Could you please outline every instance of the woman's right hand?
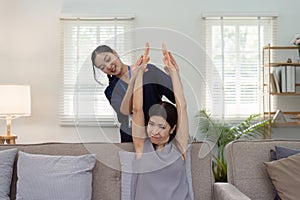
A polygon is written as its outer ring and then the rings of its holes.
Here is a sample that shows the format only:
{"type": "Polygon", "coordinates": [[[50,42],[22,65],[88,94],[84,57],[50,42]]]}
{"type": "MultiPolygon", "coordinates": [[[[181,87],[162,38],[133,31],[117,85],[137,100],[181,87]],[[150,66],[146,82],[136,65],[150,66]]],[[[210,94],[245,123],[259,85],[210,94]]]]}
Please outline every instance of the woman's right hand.
{"type": "Polygon", "coordinates": [[[140,57],[132,67],[131,70],[132,68],[132,79],[135,80],[136,76],[138,72],[138,71],[143,70],[141,71],[146,72],[148,71],[147,66],[147,64],[150,60],[149,54],[150,48],[148,41],[146,44],[146,47],[143,55],[141,56],[140,57]]]}
{"type": "Polygon", "coordinates": [[[149,54],[150,48],[149,44],[147,41],[146,46],[143,56],[142,54],[131,68],[133,71],[138,68],[142,65],[147,65],[147,64],[150,60],[149,54]]]}
{"type": "Polygon", "coordinates": [[[146,44],[145,50],[143,56],[143,64],[142,62],[143,65],[147,65],[147,64],[150,60],[149,54],[150,48],[148,41],[146,44]]]}

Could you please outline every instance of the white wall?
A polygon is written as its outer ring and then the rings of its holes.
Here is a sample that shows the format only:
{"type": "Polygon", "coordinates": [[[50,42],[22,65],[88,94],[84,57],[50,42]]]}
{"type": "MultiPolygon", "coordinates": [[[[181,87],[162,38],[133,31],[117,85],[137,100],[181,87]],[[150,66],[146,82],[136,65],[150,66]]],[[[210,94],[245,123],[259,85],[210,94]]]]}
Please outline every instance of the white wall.
{"type": "MultiPolygon", "coordinates": [[[[63,7],[63,12],[69,12],[88,13],[100,15],[123,14],[135,14],[135,23],[137,28],[154,27],[164,30],[161,35],[146,34],[145,30],[137,38],[138,45],[142,44],[149,38],[152,45],[160,45],[161,41],[167,41],[168,46],[177,51],[197,66],[197,59],[198,53],[191,51],[199,48],[201,35],[201,13],[218,12],[225,13],[229,12],[242,13],[279,13],[278,40],[280,45],[288,45],[294,34],[300,32],[297,20],[300,16],[298,9],[300,5],[300,0],[283,1],[279,0],[254,0],[250,1],[234,0],[189,0],[185,1],[173,0],[154,0],[150,1],[132,0],[125,1],[119,0],[70,0],[66,1],[60,0],[0,0],[0,84],[30,84],[32,91],[32,115],[14,120],[12,126],[13,133],[18,135],[17,143],[32,143],[56,141],[65,142],[88,141],[109,141],[118,142],[118,130],[114,128],[86,128],[60,127],[58,119],[59,106],[58,104],[61,78],[60,51],[60,34],[59,17],[63,7]]],[[[183,72],[188,99],[192,131],[195,131],[194,116],[201,105],[197,100],[200,95],[196,91],[199,83],[193,69],[183,72]]],[[[5,122],[0,121],[0,134],[5,133],[5,122]]]]}

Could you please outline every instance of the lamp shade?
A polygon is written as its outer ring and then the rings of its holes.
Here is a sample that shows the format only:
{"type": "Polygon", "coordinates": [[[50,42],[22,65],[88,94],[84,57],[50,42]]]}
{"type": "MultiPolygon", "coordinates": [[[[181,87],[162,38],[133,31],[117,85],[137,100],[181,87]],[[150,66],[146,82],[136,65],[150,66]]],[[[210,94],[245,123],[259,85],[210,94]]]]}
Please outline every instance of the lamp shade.
{"type": "Polygon", "coordinates": [[[16,117],[23,116],[29,116],[31,113],[31,101],[30,86],[26,85],[0,85],[0,116],[12,116],[16,117]]]}

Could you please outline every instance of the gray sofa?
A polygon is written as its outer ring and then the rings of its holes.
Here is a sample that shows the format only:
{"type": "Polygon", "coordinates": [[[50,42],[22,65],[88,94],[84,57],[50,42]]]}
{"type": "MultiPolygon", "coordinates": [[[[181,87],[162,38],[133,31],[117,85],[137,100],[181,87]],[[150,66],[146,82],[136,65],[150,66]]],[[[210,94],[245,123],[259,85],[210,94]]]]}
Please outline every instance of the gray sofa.
{"type": "MultiPolygon", "coordinates": [[[[97,154],[97,161],[93,173],[92,200],[116,200],[121,199],[121,179],[120,164],[118,152],[121,151],[133,151],[133,147],[132,143],[115,144],[109,143],[46,143],[42,144],[32,144],[0,145],[0,150],[15,148],[28,153],[52,155],[81,155],[91,153],[97,154]]],[[[192,144],[191,155],[191,160],[193,183],[193,187],[195,199],[200,200],[211,200],[213,197],[213,176],[211,170],[211,155],[207,144],[199,142],[192,144]]],[[[11,187],[11,199],[16,199],[16,184],[17,180],[16,167],[16,160],[15,162],[13,177],[11,187]]]]}
{"type": "Polygon", "coordinates": [[[270,148],[277,146],[282,146],[295,149],[300,149],[300,140],[271,140],[249,141],[239,140],[241,141],[235,141],[227,145],[225,151],[227,162],[228,183],[214,183],[214,192],[215,200],[221,199],[226,200],[273,200],[275,196],[275,190],[269,177],[263,162],[270,161],[270,148]]]}

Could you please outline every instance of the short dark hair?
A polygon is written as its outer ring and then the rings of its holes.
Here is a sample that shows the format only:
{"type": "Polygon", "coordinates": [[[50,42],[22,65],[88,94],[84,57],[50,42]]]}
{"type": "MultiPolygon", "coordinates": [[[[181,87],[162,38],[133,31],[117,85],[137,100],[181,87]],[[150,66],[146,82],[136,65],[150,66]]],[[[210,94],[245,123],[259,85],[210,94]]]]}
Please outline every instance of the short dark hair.
{"type": "MultiPolygon", "coordinates": [[[[172,104],[168,102],[164,101],[163,101],[158,104],[153,105],[150,109],[149,112],[149,117],[154,116],[158,116],[162,117],[168,122],[172,129],[177,123],[178,117],[178,116],[176,107],[172,104]]],[[[168,142],[172,141],[173,139],[176,135],[176,127],[171,135],[170,133],[170,137],[168,142]]]]}

